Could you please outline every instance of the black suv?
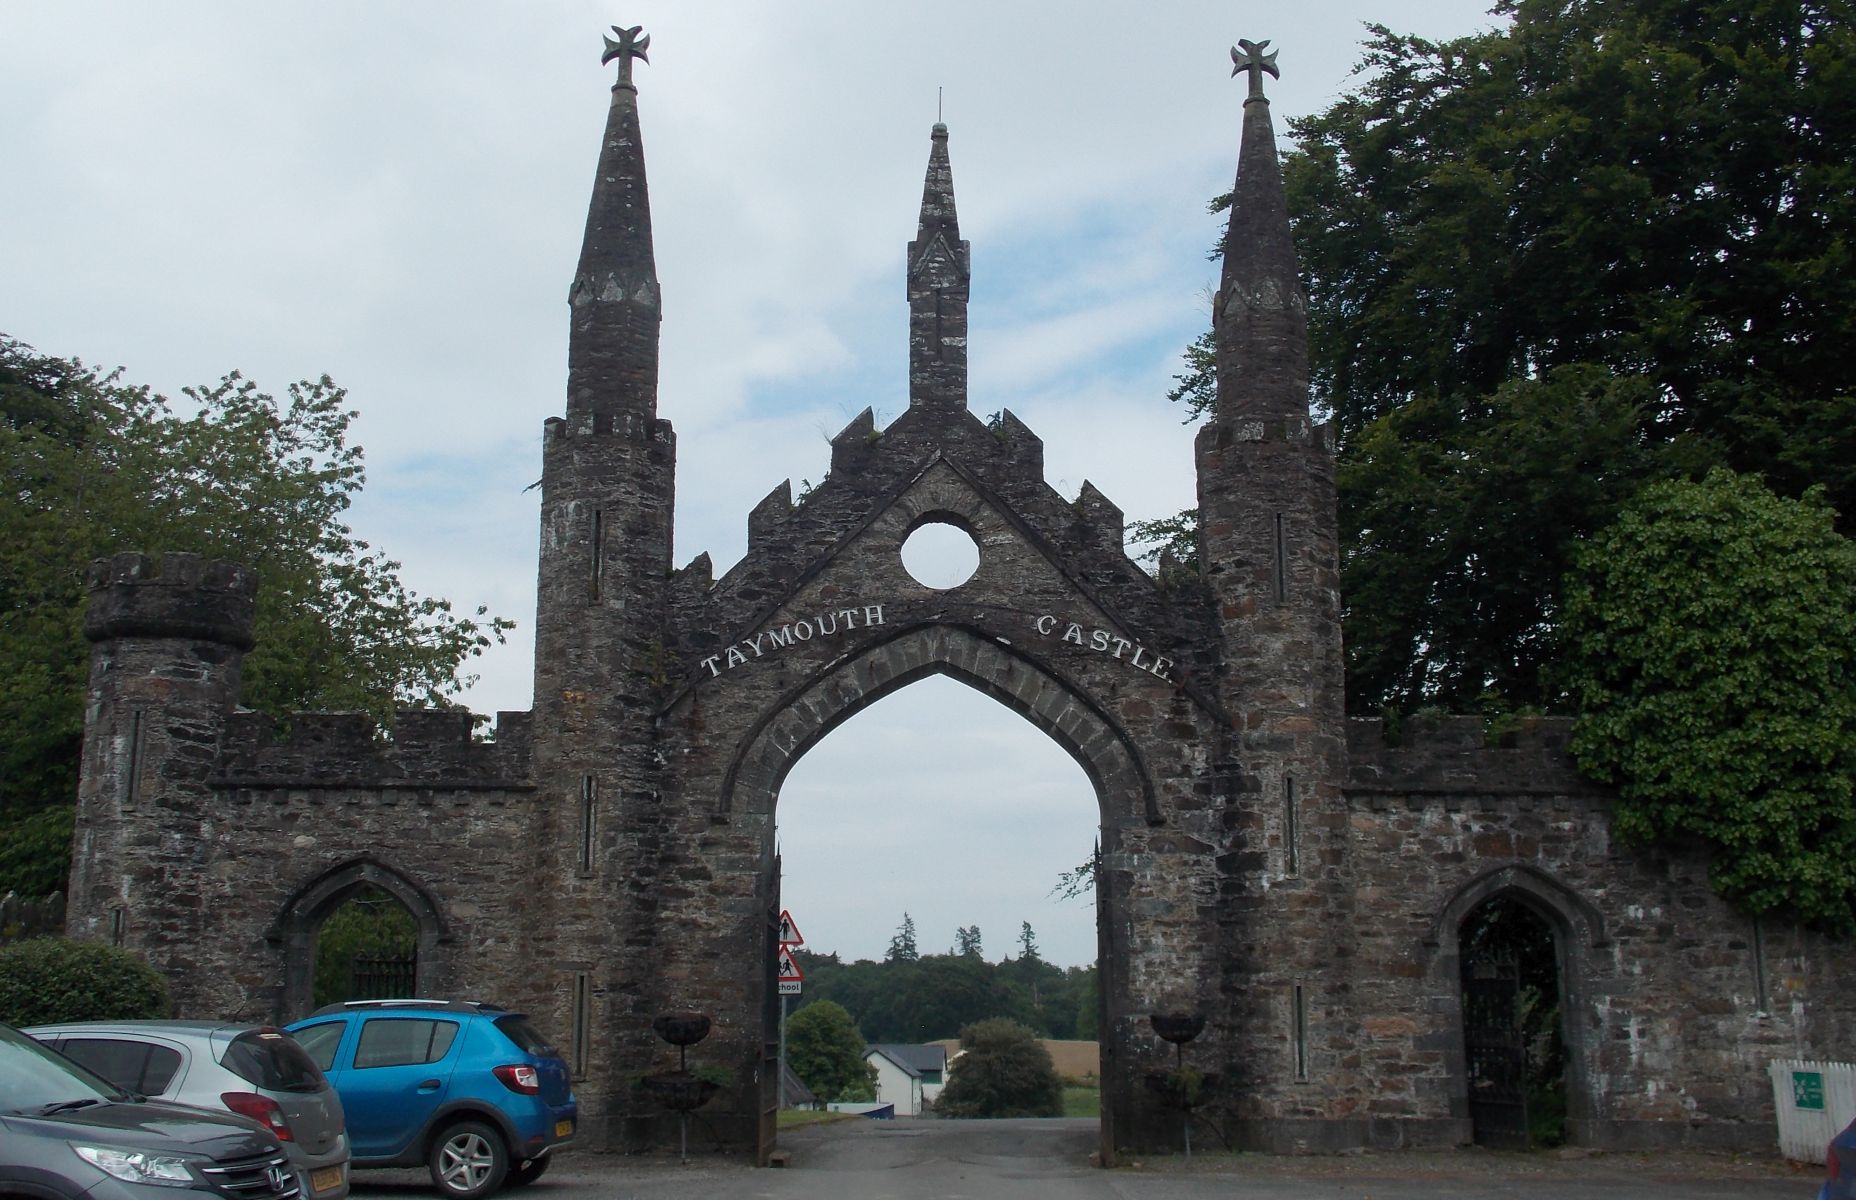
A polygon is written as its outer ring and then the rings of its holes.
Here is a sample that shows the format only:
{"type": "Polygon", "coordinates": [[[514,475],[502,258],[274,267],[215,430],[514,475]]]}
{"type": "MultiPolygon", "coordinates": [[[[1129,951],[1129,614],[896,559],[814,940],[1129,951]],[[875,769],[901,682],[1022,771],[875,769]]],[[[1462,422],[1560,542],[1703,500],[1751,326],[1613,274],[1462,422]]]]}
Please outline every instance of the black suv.
{"type": "Polygon", "coordinates": [[[0,1196],[47,1200],[173,1200],[175,1188],[209,1194],[219,1200],[300,1200],[298,1176],[278,1141],[256,1124],[231,1114],[160,1103],[144,1103],[6,1025],[0,1025],[0,1196]]]}

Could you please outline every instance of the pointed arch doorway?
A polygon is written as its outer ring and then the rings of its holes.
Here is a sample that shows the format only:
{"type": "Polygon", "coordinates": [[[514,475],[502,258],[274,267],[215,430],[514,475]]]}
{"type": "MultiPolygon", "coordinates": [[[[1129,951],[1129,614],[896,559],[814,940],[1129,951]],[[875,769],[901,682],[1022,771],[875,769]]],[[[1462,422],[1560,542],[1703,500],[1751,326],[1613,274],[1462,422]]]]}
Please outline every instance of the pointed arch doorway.
{"type": "MultiPolygon", "coordinates": [[[[1105,860],[1117,852],[1123,830],[1153,823],[1156,809],[1152,785],[1136,747],[1112,719],[1083,696],[996,640],[956,625],[934,624],[912,628],[847,660],[786,699],[743,744],[732,765],[723,798],[724,811],[735,816],[763,818],[755,823],[765,831],[763,891],[767,911],[777,913],[782,905],[775,838],[777,806],[788,775],[804,755],[833,730],[882,699],[930,676],[945,676],[1007,706],[1053,740],[1077,764],[1096,799],[1097,833],[1105,860]]],[[[1107,1032],[1117,1013],[1128,1009],[1127,932],[1120,927],[1114,871],[1098,871],[1096,891],[1097,1026],[1107,1032]]],[[[1116,1078],[1113,1041],[1105,1038],[1102,1043],[1100,1140],[1105,1163],[1113,1161],[1115,1114],[1125,1099],[1109,1082],[1116,1078]]],[[[769,1062],[763,1073],[761,1157],[764,1162],[777,1141],[777,1063],[769,1062]]],[[[780,1009],[770,990],[765,1019],[775,1022],[780,1009]]],[[[777,1047],[777,1030],[767,1030],[766,1046],[777,1047]]]]}
{"type": "Polygon", "coordinates": [[[845,957],[880,959],[906,912],[917,931],[921,956],[950,954],[960,929],[979,925],[986,960],[1017,955],[1022,923],[1032,924],[1042,957],[1051,962],[1095,961],[1095,921],[1089,896],[1059,904],[1051,895],[1061,875],[1089,859],[1100,831],[1096,791],[1072,757],[1038,730],[964,684],[938,674],[917,681],[864,708],[803,755],[782,785],[776,821],[782,868],[782,907],[799,916],[811,950],[842,950],[845,957]]]}
{"type": "MultiPolygon", "coordinates": [[[[821,997],[845,1004],[868,1044],[919,1044],[955,1038],[968,1024],[995,1016],[1016,1020],[1055,1042],[1097,1041],[1098,1017],[1094,978],[1099,949],[1092,887],[1068,899],[1059,895],[1061,879],[1091,861],[1099,831],[1096,792],[1074,760],[1047,737],[962,683],[931,675],[863,709],[800,759],[782,787],[778,813],[782,909],[792,911],[808,940],[808,973],[792,1012],[821,997]]],[[[913,1115],[939,1093],[942,1078],[924,1079],[922,1097],[905,1096],[897,1115],[913,1115]]]]}
{"type": "Polygon", "coordinates": [[[1468,1108],[1475,1145],[1501,1149],[1525,1149],[1555,1146],[1564,1143],[1567,1113],[1566,990],[1562,982],[1563,952],[1555,925],[1515,891],[1503,891],[1482,900],[1463,917],[1458,933],[1468,1108]]]}

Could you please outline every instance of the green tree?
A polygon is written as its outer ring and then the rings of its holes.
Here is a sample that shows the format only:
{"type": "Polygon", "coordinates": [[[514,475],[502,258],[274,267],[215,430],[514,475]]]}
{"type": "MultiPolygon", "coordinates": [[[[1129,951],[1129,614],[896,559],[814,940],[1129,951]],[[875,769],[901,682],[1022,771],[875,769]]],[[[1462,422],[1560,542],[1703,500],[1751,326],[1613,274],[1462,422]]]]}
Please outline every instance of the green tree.
{"type": "MultiPolygon", "coordinates": [[[[0,840],[42,836],[51,819],[42,812],[74,798],[89,649],[81,633],[89,561],[124,550],[183,551],[245,563],[259,575],[255,649],[244,661],[242,704],[281,716],[310,708],[363,710],[385,724],[398,703],[445,703],[470,683],[462,664],[504,636],[511,623],[484,615],[459,616],[445,600],[415,595],[399,581],[399,566],[356,537],[341,518],[365,481],[361,449],[350,444],[346,393],[327,379],[293,385],[280,400],[233,373],[214,386],[187,390],[187,411],[175,412],[162,397],[71,360],[51,358],[0,334],[0,659],[0,840]]],[[[35,858],[23,865],[9,860],[0,890],[40,891],[47,876],[63,879],[62,863],[35,858]]]]}
{"type": "Polygon", "coordinates": [[[867,1101],[875,1099],[876,1069],[863,1060],[866,1044],[848,1012],[840,1005],[827,1000],[810,1002],[786,1020],[786,1062],[816,1096],[825,1101],[867,1101]]]}
{"type": "Polygon", "coordinates": [[[1845,514],[1856,496],[1856,412],[1840,348],[1856,330],[1856,72],[1848,67],[1856,42],[1847,5],[1788,0],[1504,0],[1507,28],[1438,44],[1373,27],[1361,88],[1323,113],[1292,124],[1301,149],[1287,164],[1287,187],[1310,298],[1313,377],[1345,443],[1341,479],[1352,696],[1358,707],[1470,704],[1491,688],[1515,703],[1557,699],[1541,658],[1560,604],[1556,584],[1575,540],[1597,529],[1643,478],[1697,475],[1714,463],[1762,473],[1786,495],[1821,481],[1845,514]],[[1568,388],[1597,410],[1598,427],[1560,447],[1546,416],[1568,388]],[[1501,456],[1518,442],[1526,462],[1509,470],[1501,456]]]}
{"type": "Polygon", "coordinates": [[[27,898],[44,897],[64,890],[68,876],[68,858],[73,835],[74,807],[68,804],[53,803],[36,808],[23,804],[12,810],[0,809],[0,896],[10,891],[27,898]]]}
{"type": "Polygon", "coordinates": [[[1430,395],[1417,398],[1361,427],[1349,446],[1339,479],[1349,523],[1342,540],[1343,595],[1350,706],[1359,711],[1440,706],[1460,711],[1551,705],[1562,699],[1554,669],[1561,583],[1580,539],[1604,527],[1646,478],[1671,469],[1672,448],[1655,449],[1644,432],[1655,409],[1653,389],[1639,377],[1618,377],[1600,366],[1555,367],[1542,377],[1506,382],[1468,414],[1430,395]]]}
{"type": "Polygon", "coordinates": [[[885,962],[914,962],[920,957],[917,942],[915,925],[909,913],[905,912],[900,926],[893,936],[885,955],[885,962]]]}
{"type": "Polygon", "coordinates": [[[1057,1074],[1049,1054],[1030,1028],[1011,1020],[996,1018],[974,1023],[961,1031],[962,1054],[951,1068],[947,1084],[935,1103],[935,1111],[945,1117],[973,1118],[1042,1117],[1063,1115],[1062,1081],[1057,1074]]]}
{"type": "Polygon", "coordinates": [[[1856,926],[1856,715],[1856,546],[1839,534],[1821,488],[1795,501],[1776,497],[1757,480],[1717,468],[1699,483],[1672,481],[1648,486],[1615,523],[1583,548],[1568,586],[1565,625],[1570,684],[1581,707],[1572,747],[1584,771],[1617,787],[1616,830],[1624,840],[1706,844],[1715,888],[1753,913],[1783,911],[1842,932],[1856,926]]]}
{"type": "MultiPolygon", "coordinates": [[[[1504,27],[1440,43],[1371,27],[1358,88],[1324,111],[1290,124],[1299,148],[1285,160],[1285,182],[1308,293],[1315,405],[1337,422],[1349,702],[1353,710],[1546,706],[1564,699],[1551,656],[1571,553],[1649,480],[1699,477],[1715,464],[1762,475],[1783,496],[1820,482],[1845,522],[1856,504],[1856,404],[1841,358],[1856,326],[1856,39],[1848,6],[1811,0],[1503,0],[1504,27]]],[[[1216,393],[1208,340],[1190,345],[1173,396],[1199,416],[1216,393]]],[[[1134,526],[1136,537],[1183,558],[1196,537],[1192,512],[1134,526]]]]}
{"type": "Polygon", "coordinates": [[[981,931],[977,925],[957,927],[956,942],[952,952],[956,955],[977,958],[983,958],[981,931]]]}

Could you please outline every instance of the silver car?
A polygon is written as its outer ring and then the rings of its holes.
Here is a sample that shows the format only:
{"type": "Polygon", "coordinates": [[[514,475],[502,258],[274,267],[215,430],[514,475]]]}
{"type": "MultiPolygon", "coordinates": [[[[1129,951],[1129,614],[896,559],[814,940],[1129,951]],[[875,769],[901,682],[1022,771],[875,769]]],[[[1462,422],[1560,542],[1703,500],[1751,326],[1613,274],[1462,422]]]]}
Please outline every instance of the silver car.
{"type": "Polygon", "coordinates": [[[349,1194],[349,1145],[340,1098],[325,1076],[290,1035],[270,1026],[212,1021],[121,1021],[71,1023],[33,1027],[23,1031],[126,1091],[150,1098],[233,1112],[256,1121],[281,1142],[301,1178],[303,1200],[341,1200],[349,1194]]]}

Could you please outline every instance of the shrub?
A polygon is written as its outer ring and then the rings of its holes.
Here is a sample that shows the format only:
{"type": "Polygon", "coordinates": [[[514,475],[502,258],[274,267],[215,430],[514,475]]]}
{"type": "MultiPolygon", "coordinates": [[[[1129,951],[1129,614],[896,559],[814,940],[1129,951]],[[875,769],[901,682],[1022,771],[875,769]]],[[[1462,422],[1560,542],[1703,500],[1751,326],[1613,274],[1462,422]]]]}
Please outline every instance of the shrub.
{"type": "Polygon", "coordinates": [[[0,1020],[18,1026],[81,1020],[159,1018],[171,1015],[172,1005],[164,979],[148,964],[129,951],[99,943],[59,938],[33,938],[0,948],[0,1020]]]}
{"type": "Polygon", "coordinates": [[[1586,773],[1619,789],[1614,822],[1621,841],[1684,846],[1699,840],[1711,847],[1710,878],[1716,890],[1754,915],[1778,910],[1846,935],[1856,931],[1856,880],[1849,869],[1856,845],[1856,545],[1836,528],[1837,515],[1816,487],[1795,501],[1772,494],[1758,478],[1716,469],[1699,482],[1673,481],[1650,485],[1580,551],[1567,587],[1564,621],[1571,688],[1581,707],[1570,748],[1586,773]]]}
{"type": "Polygon", "coordinates": [[[944,1117],[976,1118],[1051,1117],[1063,1115],[1063,1087],[1048,1052],[1031,1029],[1007,1018],[993,1018],[968,1025],[960,1034],[963,1051],[934,1107],[944,1117]]]}

